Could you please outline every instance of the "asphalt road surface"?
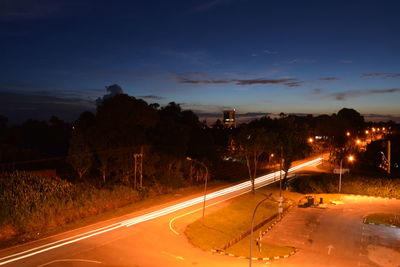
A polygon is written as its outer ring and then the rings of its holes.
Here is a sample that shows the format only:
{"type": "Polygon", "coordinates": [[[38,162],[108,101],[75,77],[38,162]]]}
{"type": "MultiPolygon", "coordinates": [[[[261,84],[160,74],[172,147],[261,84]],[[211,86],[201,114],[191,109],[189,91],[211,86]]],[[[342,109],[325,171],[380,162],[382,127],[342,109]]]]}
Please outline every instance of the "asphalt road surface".
{"type": "Polygon", "coordinates": [[[343,196],[343,204],[337,205],[328,205],[327,209],[313,208],[295,208],[278,224],[264,236],[263,242],[297,247],[298,251],[294,256],[269,263],[268,266],[319,266],[323,267],[334,266],[348,267],[358,266],[362,267],[371,266],[400,267],[400,228],[393,228],[385,226],[364,224],[363,217],[372,213],[400,213],[400,200],[389,200],[369,197],[353,196],[343,196]]]}
{"type": "MultiPolygon", "coordinates": [[[[188,242],[183,232],[188,221],[194,221],[201,216],[203,196],[200,194],[189,197],[117,218],[50,237],[0,251],[0,265],[13,266],[137,266],[243,266],[245,261],[220,255],[214,255],[194,247],[188,242]]],[[[207,194],[207,212],[211,212],[225,204],[226,200],[248,192],[250,188],[250,182],[248,181],[207,194]]],[[[291,171],[296,171],[316,165],[321,164],[322,158],[316,158],[312,160],[304,160],[295,164],[291,171]]],[[[256,179],[256,188],[271,183],[278,179],[280,173],[272,173],[256,179]]]]}
{"type": "MultiPolygon", "coordinates": [[[[121,217],[26,244],[0,251],[0,265],[11,266],[47,266],[51,267],[62,266],[248,266],[248,260],[220,255],[200,250],[189,243],[183,232],[187,224],[201,217],[202,196],[199,194],[121,217]]],[[[333,206],[325,210],[309,209],[300,211],[294,210],[264,238],[268,239],[276,235],[272,240],[288,244],[299,248],[299,252],[289,258],[271,262],[254,261],[253,266],[275,265],[280,266],[399,266],[395,259],[399,259],[399,229],[368,225],[364,225],[361,220],[365,213],[384,210],[391,211],[400,209],[399,201],[373,200],[369,201],[354,199],[343,205],[333,206]]],[[[213,192],[207,195],[207,213],[226,205],[226,200],[248,192],[251,183],[245,182],[238,185],[213,192]]],[[[258,187],[272,182],[277,177],[276,173],[261,177],[256,181],[258,187]]],[[[295,167],[293,171],[320,163],[319,159],[295,167]]]]}

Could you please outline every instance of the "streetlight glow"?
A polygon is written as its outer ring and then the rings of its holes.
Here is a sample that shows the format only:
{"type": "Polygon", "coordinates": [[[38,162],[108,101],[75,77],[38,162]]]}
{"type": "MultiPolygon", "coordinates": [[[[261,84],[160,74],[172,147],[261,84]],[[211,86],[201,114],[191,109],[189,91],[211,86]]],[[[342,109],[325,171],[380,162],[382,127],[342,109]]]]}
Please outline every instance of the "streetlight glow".
{"type": "Polygon", "coordinates": [[[351,156],[348,156],[348,160],[351,162],[355,160],[354,156],[353,155],[349,155],[351,156]]]}
{"type": "Polygon", "coordinates": [[[348,136],[350,136],[351,135],[349,131],[347,131],[346,134],[348,136]]]}
{"type": "Polygon", "coordinates": [[[360,145],[361,144],[361,140],[359,139],[357,139],[356,142],[356,144],[360,145]]]}
{"type": "Polygon", "coordinates": [[[367,130],[364,132],[367,134],[369,134],[369,131],[367,130]]]}
{"type": "Polygon", "coordinates": [[[309,143],[313,143],[314,140],[311,136],[308,140],[309,143]]]}

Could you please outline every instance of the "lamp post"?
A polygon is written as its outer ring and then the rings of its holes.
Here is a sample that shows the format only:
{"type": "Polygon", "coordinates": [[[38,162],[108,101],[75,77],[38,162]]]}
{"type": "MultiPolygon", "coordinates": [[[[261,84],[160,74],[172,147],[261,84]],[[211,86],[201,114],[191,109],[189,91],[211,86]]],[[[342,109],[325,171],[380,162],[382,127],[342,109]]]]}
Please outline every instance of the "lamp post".
{"type": "Polygon", "coordinates": [[[206,165],[202,162],[197,160],[193,160],[192,158],[188,157],[186,157],[187,160],[196,162],[202,166],[205,170],[206,174],[205,177],[204,194],[203,207],[202,218],[203,223],[204,221],[205,211],[206,195],[207,191],[208,173],[208,169],[206,165]]]}
{"type": "Polygon", "coordinates": [[[251,267],[252,265],[252,250],[253,236],[254,220],[256,212],[259,206],[265,201],[271,197],[272,193],[270,193],[267,197],[259,202],[256,206],[253,212],[251,225],[250,242],[250,248],[249,265],[251,267]]]}
{"type": "MultiPolygon", "coordinates": [[[[341,193],[341,189],[342,177],[342,165],[343,159],[342,157],[340,163],[339,178],[339,186],[338,190],[340,194],[341,193]]],[[[354,161],[354,157],[355,156],[351,155],[349,157],[348,155],[348,159],[350,162],[354,161]]]]}

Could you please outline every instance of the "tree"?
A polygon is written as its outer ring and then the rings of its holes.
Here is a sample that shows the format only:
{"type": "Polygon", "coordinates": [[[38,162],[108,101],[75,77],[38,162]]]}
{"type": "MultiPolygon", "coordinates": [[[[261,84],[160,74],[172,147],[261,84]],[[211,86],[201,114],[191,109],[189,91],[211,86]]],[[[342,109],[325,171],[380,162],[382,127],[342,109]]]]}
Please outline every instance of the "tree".
{"type": "Polygon", "coordinates": [[[72,134],[69,146],[68,156],[67,160],[71,165],[77,173],[81,181],[85,173],[91,168],[93,160],[93,155],[90,147],[83,134],[79,129],[75,129],[72,134]]]}
{"type": "Polygon", "coordinates": [[[307,143],[308,132],[307,125],[301,125],[296,122],[296,116],[288,116],[279,120],[279,141],[281,149],[281,153],[283,161],[283,165],[284,177],[282,182],[285,189],[287,182],[287,178],[288,172],[291,166],[293,161],[304,157],[310,150],[310,148],[307,143]]]}
{"type": "Polygon", "coordinates": [[[97,108],[95,124],[91,134],[93,147],[96,158],[98,162],[98,168],[102,175],[104,184],[107,177],[116,180],[126,180],[130,173],[133,165],[133,154],[140,152],[142,147],[151,145],[150,134],[150,130],[156,126],[158,119],[157,111],[148,105],[145,101],[120,93],[110,97],[105,98],[97,108]]]}
{"type": "Polygon", "coordinates": [[[252,186],[252,193],[255,194],[255,180],[259,166],[259,162],[263,154],[273,151],[273,147],[276,140],[276,135],[261,128],[249,128],[244,126],[236,137],[239,147],[239,154],[245,158],[248,171],[249,178],[251,182],[252,186]]]}

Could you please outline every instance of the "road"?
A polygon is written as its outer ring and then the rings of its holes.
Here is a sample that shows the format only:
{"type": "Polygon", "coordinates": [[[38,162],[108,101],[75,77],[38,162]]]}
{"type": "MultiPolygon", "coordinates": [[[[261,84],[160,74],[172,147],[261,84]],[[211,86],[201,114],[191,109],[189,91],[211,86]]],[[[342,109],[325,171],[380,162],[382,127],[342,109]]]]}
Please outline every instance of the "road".
{"type": "MultiPolygon", "coordinates": [[[[182,233],[186,224],[186,220],[193,221],[200,217],[202,212],[195,212],[201,210],[203,197],[199,195],[195,197],[189,197],[117,218],[50,237],[0,251],[0,265],[13,266],[157,266],[241,266],[247,261],[209,253],[193,247],[182,233]]],[[[224,206],[226,200],[248,192],[250,188],[250,182],[248,181],[207,194],[207,213],[224,206]]],[[[255,184],[259,187],[272,183],[279,177],[279,171],[257,178],[255,184]]],[[[297,163],[289,172],[294,172],[306,167],[319,164],[323,158],[317,158],[312,160],[297,163]]],[[[255,266],[264,264],[260,262],[255,264],[255,266]]]]}
{"type": "Polygon", "coordinates": [[[385,226],[363,224],[363,217],[372,213],[398,213],[400,209],[400,200],[392,200],[348,195],[343,197],[341,205],[329,205],[326,209],[314,208],[294,208],[280,223],[264,236],[262,241],[274,244],[298,247],[298,252],[292,257],[272,262],[268,266],[284,266],[288,267],[295,266],[325,267],[334,266],[348,267],[357,266],[364,267],[371,266],[400,267],[400,228],[393,228],[385,226]]]}

